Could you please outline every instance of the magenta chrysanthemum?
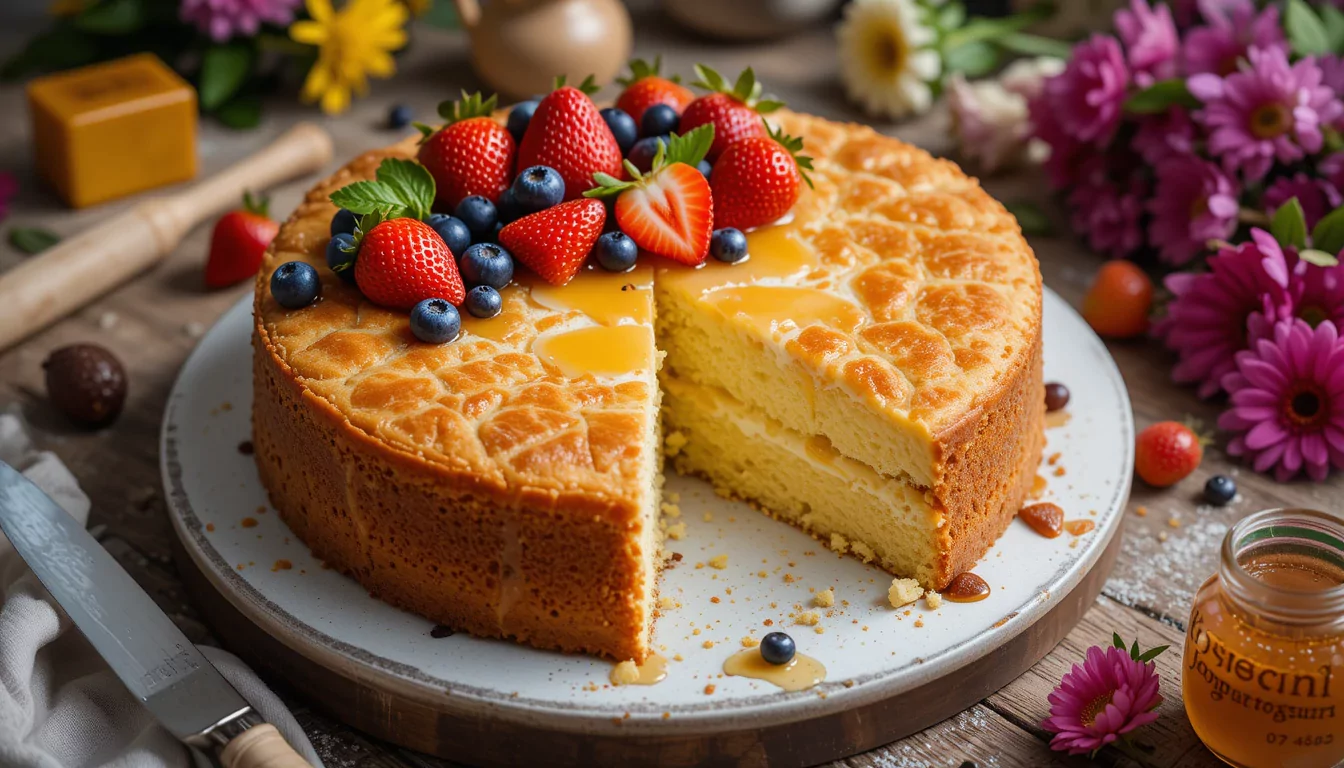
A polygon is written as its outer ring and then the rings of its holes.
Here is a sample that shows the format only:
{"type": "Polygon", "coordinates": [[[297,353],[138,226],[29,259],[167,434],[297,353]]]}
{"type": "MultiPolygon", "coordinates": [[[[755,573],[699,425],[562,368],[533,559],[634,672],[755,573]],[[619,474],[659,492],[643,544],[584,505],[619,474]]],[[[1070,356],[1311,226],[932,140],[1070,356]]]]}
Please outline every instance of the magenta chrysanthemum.
{"type": "Polygon", "coordinates": [[[1161,113],[1141,118],[1133,140],[1132,145],[1147,164],[1156,166],[1173,157],[1192,154],[1196,133],[1196,128],[1186,108],[1175,106],[1161,113]]]}
{"type": "Polygon", "coordinates": [[[1230,455],[1245,457],[1257,472],[1273,471],[1277,481],[1285,482],[1304,471],[1313,481],[1324,481],[1331,468],[1344,468],[1344,344],[1340,344],[1335,324],[1326,321],[1313,328],[1300,318],[1276,323],[1270,338],[1261,338],[1236,356],[1236,369],[1223,377],[1223,386],[1229,394],[1230,408],[1219,418],[1219,427],[1233,433],[1227,449],[1230,455]]]}
{"type": "Polygon", "coordinates": [[[1129,189],[1123,189],[1108,181],[1086,181],[1073,189],[1069,196],[1072,226],[1078,234],[1086,237],[1092,249],[1115,258],[1124,257],[1138,250],[1144,244],[1140,221],[1143,210],[1141,189],[1135,184],[1131,184],[1129,189]]]}
{"type": "Polygon", "coordinates": [[[1172,372],[1173,380],[1179,383],[1198,384],[1198,396],[1209,397],[1221,391],[1222,377],[1235,368],[1235,354],[1247,347],[1248,319],[1253,313],[1262,313],[1271,322],[1290,316],[1293,304],[1289,291],[1289,264],[1281,248],[1272,236],[1262,230],[1253,229],[1251,242],[1232,248],[1225,248],[1207,261],[1211,271],[1204,273],[1174,273],[1164,280],[1173,295],[1166,315],[1153,330],[1180,357],[1172,372]]]}
{"type": "Polygon", "coordinates": [[[1324,267],[1301,260],[1292,254],[1288,254],[1290,273],[1290,290],[1293,300],[1292,315],[1307,322],[1313,328],[1327,321],[1334,323],[1336,329],[1344,328],[1344,264],[1324,267]]]}
{"type": "Polygon", "coordinates": [[[1276,49],[1287,54],[1288,44],[1280,26],[1278,7],[1271,5],[1257,15],[1254,4],[1248,0],[1234,0],[1230,2],[1201,2],[1201,9],[1208,25],[1191,29],[1186,36],[1184,46],[1184,63],[1187,76],[1206,73],[1223,76],[1236,72],[1239,60],[1246,56],[1249,48],[1276,49]]]}
{"type": "Polygon", "coordinates": [[[1104,649],[1094,646],[1088,649],[1083,664],[1075,664],[1048,698],[1051,705],[1050,716],[1040,725],[1055,734],[1051,742],[1051,749],[1075,755],[1093,753],[1138,728],[1159,719],[1155,709],[1162,702],[1155,662],[1139,662],[1123,650],[1113,647],[1104,649]]]}
{"type": "Polygon", "coordinates": [[[1048,102],[1050,118],[1058,121],[1065,133],[1083,143],[1104,143],[1112,137],[1119,124],[1130,81],[1130,77],[1120,45],[1114,38],[1095,34],[1088,40],[1077,45],[1064,72],[1046,81],[1044,95],[1048,102]]]}
{"type": "Polygon", "coordinates": [[[1314,227],[1318,221],[1341,204],[1341,196],[1339,190],[1327,180],[1310,176],[1304,173],[1298,173],[1292,176],[1281,176],[1275,179],[1265,191],[1262,200],[1265,209],[1272,215],[1279,207],[1293,198],[1297,198],[1302,207],[1308,228],[1314,227]]]}
{"type": "Polygon", "coordinates": [[[1043,93],[1028,102],[1032,136],[1043,141],[1049,149],[1049,156],[1042,162],[1048,181],[1054,189],[1059,190],[1069,187],[1077,182],[1084,145],[1064,131],[1054,116],[1048,97],[1043,93]]]}
{"type": "Polygon", "coordinates": [[[1344,106],[1333,92],[1321,84],[1321,72],[1312,58],[1303,59],[1291,65],[1281,49],[1252,49],[1248,53],[1251,66],[1224,78],[1210,74],[1197,75],[1188,79],[1189,91],[1206,105],[1194,115],[1210,132],[1208,147],[1211,154],[1220,158],[1229,172],[1242,171],[1250,182],[1264,178],[1275,160],[1288,163],[1320,150],[1323,142],[1321,128],[1344,116],[1344,106]]]}
{"type": "Polygon", "coordinates": [[[1209,241],[1227,239],[1237,226],[1239,189],[1216,165],[1192,156],[1171,158],[1158,166],[1155,195],[1147,205],[1152,216],[1148,230],[1150,242],[1159,249],[1161,259],[1174,266],[1182,266],[1207,249],[1209,241]]]}
{"type": "Polygon", "coordinates": [[[295,9],[301,4],[301,0],[182,0],[179,13],[181,20],[194,26],[217,42],[224,42],[235,35],[248,36],[255,35],[263,23],[286,27],[293,19],[295,9]]]}
{"type": "Polygon", "coordinates": [[[1129,9],[1120,9],[1115,13],[1114,22],[1117,31],[1126,48],[1129,65],[1138,85],[1145,86],[1157,81],[1174,77],[1177,73],[1177,56],[1180,44],[1179,37],[1170,9],[1165,3],[1152,8],[1146,0],[1131,0],[1129,9]]]}

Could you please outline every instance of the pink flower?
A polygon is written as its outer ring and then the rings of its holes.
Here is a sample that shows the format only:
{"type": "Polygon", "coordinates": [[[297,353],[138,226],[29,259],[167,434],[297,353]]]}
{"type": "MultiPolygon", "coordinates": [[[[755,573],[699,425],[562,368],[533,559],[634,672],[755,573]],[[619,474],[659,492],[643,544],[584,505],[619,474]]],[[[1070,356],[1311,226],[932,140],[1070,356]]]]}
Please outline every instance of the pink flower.
{"type": "Polygon", "coordinates": [[[207,34],[216,42],[224,42],[235,35],[250,36],[257,34],[262,22],[278,26],[286,26],[293,20],[294,12],[302,0],[182,0],[178,14],[183,22],[194,25],[200,32],[207,34]]]}
{"type": "Polygon", "coordinates": [[[1086,146],[1064,131],[1058,121],[1054,119],[1053,110],[1047,97],[1042,94],[1028,102],[1030,123],[1032,134],[1049,148],[1049,154],[1042,164],[1052,188],[1059,190],[1072,186],[1078,182],[1080,164],[1085,154],[1086,146]]]}
{"type": "Polygon", "coordinates": [[[1271,5],[1257,15],[1254,4],[1249,0],[1237,0],[1213,2],[1202,0],[1199,6],[1208,25],[1190,30],[1186,36],[1184,46],[1185,71],[1188,76],[1205,73],[1223,76],[1236,72],[1239,60],[1247,55],[1248,48],[1275,49],[1287,54],[1288,45],[1280,27],[1278,7],[1271,5]]]}
{"type": "Polygon", "coordinates": [[[1223,78],[1210,74],[1195,75],[1187,81],[1192,94],[1206,105],[1194,117],[1210,131],[1208,147],[1211,154],[1220,158],[1229,172],[1241,170],[1249,181],[1257,181],[1265,176],[1275,160],[1286,163],[1301,159],[1308,153],[1319,151],[1323,142],[1321,125],[1332,123],[1344,114],[1344,106],[1333,92],[1321,84],[1322,73],[1311,58],[1290,65],[1282,49],[1253,49],[1248,52],[1251,67],[1223,78]]]}
{"type": "Polygon", "coordinates": [[[1077,754],[1093,753],[1138,728],[1159,719],[1154,709],[1162,702],[1155,662],[1141,662],[1123,650],[1115,647],[1101,648],[1094,646],[1087,649],[1084,664],[1075,664],[1048,698],[1051,705],[1050,716],[1040,725],[1055,734],[1050,744],[1053,750],[1077,754]]]}
{"type": "Polygon", "coordinates": [[[8,214],[9,204],[18,191],[19,186],[17,181],[13,175],[8,172],[0,171],[0,220],[3,220],[8,214]]]}
{"type": "MultiPolygon", "coordinates": [[[[1337,329],[1344,327],[1344,264],[1324,267],[1302,260],[1291,252],[1286,254],[1290,269],[1290,292],[1293,299],[1292,316],[1303,320],[1314,328],[1327,321],[1332,322],[1337,329]]],[[[1268,329],[1261,336],[1269,336],[1268,329]]]]}
{"type": "Polygon", "coordinates": [[[1314,328],[1302,319],[1291,319],[1274,324],[1271,337],[1256,340],[1249,349],[1236,354],[1236,369],[1223,377],[1222,384],[1229,394],[1230,407],[1219,419],[1219,427],[1234,434],[1227,447],[1229,455],[1244,456],[1258,473],[1273,469],[1276,480],[1284,483],[1304,470],[1313,481],[1324,481],[1331,468],[1344,467],[1344,347],[1333,322],[1322,322],[1314,328]]]}
{"type": "Polygon", "coordinates": [[[1339,190],[1344,190],[1344,151],[1333,153],[1327,156],[1318,163],[1318,176],[1339,190]]]}
{"type": "Polygon", "coordinates": [[[1114,17],[1115,27],[1128,53],[1128,62],[1137,82],[1143,87],[1155,81],[1174,77],[1178,71],[1176,58],[1179,48],[1179,36],[1171,15],[1171,9],[1164,3],[1153,9],[1146,0],[1130,0],[1130,8],[1117,10],[1114,17]]]}
{"type": "Polygon", "coordinates": [[[1024,153],[1030,130],[1027,102],[1022,96],[1010,92],[992,78],[969,83],[960,73],[955,73],[949,81],[946,93],[955,136],[961,157],[977,166],[986,173],[992,173],[1019,160],[1024,153]]]}
{"type": "Polygon", "coordinates": [[[1264,192],[1262,202],[1268,213],[1272,214],[1283,204],[1296,197],[1302,206],[1308,228],[1312,228],[1322,218],[1341,204],[1341,195],[1338,189],[1329,181],[1299,172],[1292,176],[1279,176],[1264,192]]]}
{"type": "Polygon", "coordinates": [[[1048,103],[1050,117],[1058,122],[1066,134],[1083,143],[1107,143],[1119,125],[1130,77],[1121,48],[1116,39],[1098,34],[1074,47],[1073,56],[1063,73],[1046,81],[1043,94],[1048,103]]]}
{"type": "Polygon", "coordinates": [[[1143,191],[1136,176],[1126,189],[1102,178],[1083,182],[1073,189],[1068,199],[1073,227],[1078,234],[1086,237],[1090,248],[1115,258],[1125,257],[1137,251],[1144,243],[1140,221],[1143,210],[1143,191]]]}
{"type": "Polygon", "coordinates": [[[1209,240],[1225,239],[1233,233],[1237,225],[1239,189],[1216,165],[1192,156],[1170,158],[1157,166],[1156,193],[1147,205],[1152,216],[1148,231],[1151,243],[1160,250],[1161,259],[1174,266],[1181,266],[1207,249],[1209,240]]]}
{"type": "Polygon", "coordinates": [[[1344,93],[1344,57],[1333,54],[1328,54],[1316,58],[1317,65],[1322,71],[1322,83],[1337,94],[1344,93]]]}
{"type": "Polygon", "coordinates": [[[1233,248],[1225,248],[1208,260],[1209,273],[1173,273],[1163,281],[1173,296],[1166,315],[1154,328],[1154,332],[1179,358],[1172,372],[1173,381],[1185,384],[1198,384],[1197,394],[1209,398],[1220,391],[1224,375],[1235,369],[1235,354],[1247,347],[1248,321],[1254,313],[1262,313],[1269,323],[1290,316],[1294,305],[1289,290],[1289,263],[1278,243],[1264,230],[1252,229],[1252,241],[1233,248]]]}
{"type": "Polygon", "coordinates": [[[1140,118],[1138,127],[1131,145],[1149,165],[1156,166],[1170,158],[1191,154],[1193,150],[1196,128],[1186,108],[1175,106],[1164,112],[1140,118]]]}

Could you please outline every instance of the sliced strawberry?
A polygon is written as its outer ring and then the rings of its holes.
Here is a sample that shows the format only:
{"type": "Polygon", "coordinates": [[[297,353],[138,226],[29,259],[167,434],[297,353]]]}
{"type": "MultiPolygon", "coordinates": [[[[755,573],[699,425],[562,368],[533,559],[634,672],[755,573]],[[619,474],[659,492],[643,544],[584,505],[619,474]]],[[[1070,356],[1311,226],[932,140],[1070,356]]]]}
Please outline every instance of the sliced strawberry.
{"type": "Polygon", "coordinates": [[[496,95],[482,101],[480,93],[468,95],[464,92],[459,102],[445,102],[439,105],[439,114],[448,121],[442,129],[433,131],[427,127],[420,127],[425,134],[417,157],[435,179],[437,189],[436,208],[450,212],[465,196],[480,195],[495,203],[512,182],[516,149],[512,135],[491,116],[497,103],[496,95]]]}
{"type": "Polygon", "coordinates": [[[460,306],[465,298],[465,289],[452,254],[443,239],[427,224],[415,218],[396,218],[379,223],[363,234],[355,267],[356,284],[370,301],[385,307],[409,310],[422,300],[429,298],[440,298],[460,306]]]}
{"type": "Polygon", "coordinates": [[[696,72],[700,79],[693,85],[711,92],[688,104],[680,117],[680,130],[687,132],[702,125],[714,125],[714,142],[706,155],[711,163],[715,162],[731,143],[743,138],[767,135],[760,116],[785,106],[780,101],[762,98],[762,85],[757,81],[751,68],[745,69],[731,86],[716,70],[696,64],[696,72]]]}
{"type": "Polygon", "coordinates": [[[707,256],[714,222],[713,197],[709,183],[696,167],[713,141],[713,126],[703,126],[683,136],[673,135],[667,145],[661,145],[648,174],[643,174],[627,161],[626,169],[633,181],[623,181],[604,175],[597,176],[600,186],[586,194],[595,197],[617,194],[615,215],[621,230],[643,250],[689,265],[699,265],[707,256]]]}
{"type": "Polygon", "coordinates": [[[571,280],[581,267],[602,232],[606,219],[605,205],[599,200],[581,198],[558,205],[521,218],[505,226],[499,233],[499,241],[519,261],[552,285],[563,285],[571,280]]]}
{"type": "Polygon", "coordinates": [[[717,204],[715,210],[715,226],[744,229],[768,224],[786,215],[799,198],[803,182],[812,184],[802,169],[811,169],[811,158],[797,155],[803,148],[802,139],[785,135],[782,130],[769,130],[769,136],[744,138],[731,143],[714,166],[710,181],[717,204]]]}
{"type": "Polygon", "coordinates": [[[640,59],[630,61],[631,77],[617,80],[624,88],[615,105],[631,116],[638,126],[645,110],[652,106],[660,104],[671,106],[680,114],[695,97],[694,93],[679,83],[678,77],[665,78],[660,76],[661,60],[659,55],[652,64],[640,59]]]}
{"type": "Polygon", "coordinates": [[[543,165],[555,169],[566,182],[565,200],[576,199],[593,186],[594,173],[620,175],[622,158],[619,145],[588,93],[596,90],[591,77],[578,87],[564,86],[562,77],[556,89],[541,100],[528,126],[518,151],[519,168],[543,165]]]}

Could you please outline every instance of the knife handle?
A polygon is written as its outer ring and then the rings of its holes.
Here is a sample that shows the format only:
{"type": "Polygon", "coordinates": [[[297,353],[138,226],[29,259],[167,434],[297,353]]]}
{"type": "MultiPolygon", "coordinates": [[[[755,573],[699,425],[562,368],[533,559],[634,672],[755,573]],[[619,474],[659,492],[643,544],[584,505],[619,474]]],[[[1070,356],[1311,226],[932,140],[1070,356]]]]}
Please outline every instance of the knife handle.
{"type": "Polygon", "coordinates": [[[310,764],[293,749],[275,727],[269,724],[262,724],[247,729],[229,741],[220,754],[220,758],[224,768],[311,768],[310,764]]]}

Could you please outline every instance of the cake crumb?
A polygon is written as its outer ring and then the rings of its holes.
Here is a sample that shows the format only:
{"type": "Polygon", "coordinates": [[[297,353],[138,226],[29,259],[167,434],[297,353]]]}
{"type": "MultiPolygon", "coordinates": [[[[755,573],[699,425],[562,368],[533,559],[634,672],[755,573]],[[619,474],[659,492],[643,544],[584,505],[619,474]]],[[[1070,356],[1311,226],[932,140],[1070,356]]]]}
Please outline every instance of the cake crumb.
{"type": "Polygon", "coordinates": [[[706,640],[702,642],[702,647],[706,649],[712,649],[715,645],[714,640],[706,640]]]}
{"type": "Polygon", "coordinates": [[[670,491],[666,493],[666,498],[670,501],[674,503],[679,503],[681,497],[679,493],[674,491],[670,491]]]}
{"type": "Polygon", "coordinates": [[[865,563],[871,563],[875,558],[875,554],[872,549],[862,542],[854,541],[849,544],[854,554],[860,558],[865,563]]]}
{"type": "Polygon", "coordinates": [[[714,604],[718,604],[721,602],[721,598],[717,596],[713,596],[710,598],[710,602],[714,604]]]}
{"type": "Polygon", "coordinates": [[[660,506],[662,512],[669,517],[676,518],[681,516],[681,510],[679,506],[675,504],[667,502],[663,502],[660,506]]]}
{"type": "Polygon", "coordinates": [[[1181,528],[1181,523],[1179,519],[1175,517],[1170,517],[1167,522],[1167,525],[1172,528],[1181,528]]]}
{"type": "Polygon", "coordinates": [[[244,528],[252,528],[258,526],[258,521],[251,517],[244,517],[241,521],[241,526],[244,528]]]}
{"type": "Polygon", "coordinates": [[[618,686],[636,683],[640,677],[639,669],[633,660],[626,660],[617,664],[611,673],[610,679],[613,684],[618,686]]]}
{"type": "Polygon", "coordinates": [[[793,583],[797,581],[797,578],[791,573],[785,573],[782,580],[786,583],[793,583]]]}
{"type": "Polygon", "coordinates": [[[826,608],[834,606],[835,602],[834,590],[831,587],[816,593],[813,598],[814,604],[820,607],[826,608]]]}
{"type": "Polygon", "coordinates": [[[932,610],[936,610],[942,606],[942,598],[939,592],[929,591],[924,594],[927,607],[932,610]]]}
{"type": "Polygon", "coordinates": [[[896,578],[892,582],[888,592],[888,598],[892,608],[899,608],[912,603],[923,595],[924,591],[915,579],[909,578],[896,578]]]}
{"type": "Polygon", "coordinates": [[[829,542],[830,548],[838,553],[843,554],[847,552],[849,548],[849,543],[847,539],[838,533],[832,533],[829,542]]]}
{"type": "Polygon", "coordinates": [[[814,632],[817,634],[825,634],[825,627],[819,625],[814,628],[814,632]]]}
{"type": "Polygon", "coordinates": [[[277,559],[272,566],[272,572],[286,571],[292,569],[292,562],[286,559],[277,559]]]}
{"type": "Polygon", "coordinates": [[[767,578],[769,574],[766,570],[761,570],[756,573],[759,578],[767,578]]]}
{"type": "Polygon", "coordinates": [[[917,618],[914,624],[915,628],[920,628],[924,627],[924,624],[922,616],[917,618]]]}
{"type": "Polygon", "coordinates": [[[819,613],[809,611],[807,612],[803,612],[797,615],[796,620],[796,624],[807,626],[816,626],[820,620],[819,613]]]}
{"type": "Polygon", "coordinates": [[[1060,477],[1064,476],[1066,473],[1065,467],[1061,466],[1056,466],[1053,472],[1054,476],[1060,477]]]}
{"type": "Polygon", "coordinates": [[[705,512],[703,515],[702,520],[707,523],[713,521],[713,517],[711,512],[705,512]]]}
{"type": "Polygon", "coordinates": [[[1147,507],[1143,505],[1139,505],[1135,510],[1135,514],[1140,517],[1146,517],[1148,513],[1147,507]]]}
{"type": "Polygon", "coordinates": [[[715,692],[715,688],[716,688],[714,684],[707,684],[704,689],[704,695],[711,695],[715,692]]]}
{"type": "Polygon", "coordinates": [[[1168,534],[1165,532],[1159,532],[1157,536],[1159,542],[1166,542],[1168,539],[1168,534]]]}
{"type": "Polygon", "coordinates": [[[723,570],[727,568],[728,556],[725,554],[721,554],[715,556],[708,561],[709,566],[719,570],[723,570]]]}
{"type": "Polygon", "coordinates": [[[686,537],[687,527],[685,522],[679,522],[672,525],[667,526],[666,534],[669,539],[676,540],[682,540],[686,537]]]}
{"type": "Polygon", "coordinates": [[[741,637],[740,642],[744,648],[753,648],[759,646],[760,640],[750,635],[741,637]]]}
{"type": "Polygon", "coordinates": [[[214,532],[215,528],[214,523],[207,523],[204,529],[208,532],[214,532]]]}
{"type": "Polygon", "coordinates": [[[853,679],[849,679],[842,682],[845,688],[852,688],[857,684],[853,679]]]}
{"type": "Polygon", "coordinates": [[[674,661],[680,662],[684,661],[684,658],[682,654],[679,653],[673,656],[674,661]]]}
{"type": "Polygon", "coordinates": [[[657,607],[662,610],[669,610],[681,607],[681,603],[670,596],[664,595],[659,597],[657,607]]]}
{"type": "Polygon", "coordinates": [[[687,436],[682,431],[674,431],[665,436],[664,443],[664,455],[667,457],[675,457],[689,442],[687,436]]]}

